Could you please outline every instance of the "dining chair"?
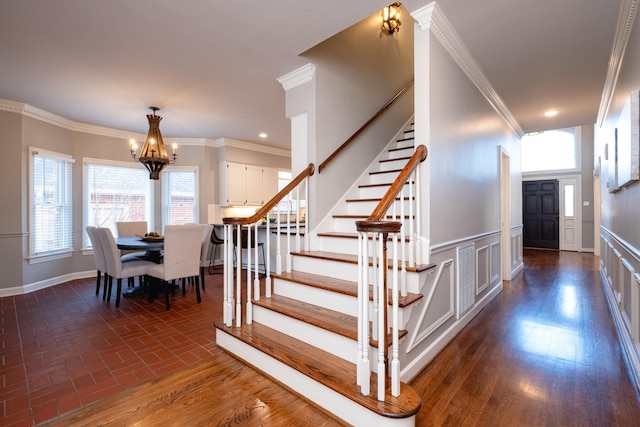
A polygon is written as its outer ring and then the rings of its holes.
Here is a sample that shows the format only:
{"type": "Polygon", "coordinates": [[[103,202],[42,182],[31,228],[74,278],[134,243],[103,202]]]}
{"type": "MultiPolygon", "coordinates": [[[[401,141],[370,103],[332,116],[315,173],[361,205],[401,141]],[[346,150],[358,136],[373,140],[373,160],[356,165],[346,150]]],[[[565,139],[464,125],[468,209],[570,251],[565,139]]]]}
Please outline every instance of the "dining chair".
{"type": "MultiPolygon", "coordinates": [[[[145,235],[148,231],[148,225],[147,221],[123,221],[119,222],[116,222],[116,229],[118,237],[123,237],[141,235],[145,235]]],[[[145,255],[145,252],[143,252],[132,250],[120,250],[120,255],[123,262],[127,262],[132,260],[136,260],[145,255]]],[[[143,277],[139,277],[140,286],[143,286],[143,277]]],[[[132,276],[129,281],[130,286],[134,285],[132,276]]]]}
{"type": "Polygon", "coordinates": [[[215,226],[212,231],[210,242],[211,242],[210,249],[211,247],[211,253],[209,261],[209,274],[212,274],[215,270],[215,257],[218,246],[223,245],[225,241],[219,237],[216,232],[215,226]]]}
{"type": "Polygon", "coordinates": [[[202,224],[202,239],[201,243],[200,264],[200,278],[201,286],[204,291],[205,287],[205,279],[204,274],[205,266],[207,266],[208,258],[209,248],[211,244],[211,238],[213,231],[213,225],[209,224],[202,224]]]}
{"type": "Polygon", "coordinates": [[[107,284],[108,279],[107,274],[107,270],[105,257],[100,240],[96,232],[97,228],[93,226],[87,226],[86,231],[91,243],[92,248],[93,250],[94,260],[97,272],[96,283],[96,295],[99,295],[100,287],[102,279],[101,275],[104,275],[103,298],[104,300],[106,298],[107,284]]]}
{"type": "Polygon", "coordinates": [[[134,259],[124,262],[121,260],[120,253],[115,240],[113,234],[109,228],[97,228],[96,231],[100,239],[104,253],[109,281],[107,296],[107,301],[110,301],[113,280],[115,277],[117,284],[116,307],[119,307],[122,286],[121,285],[123,278],[131,278],[137,276],[143,277],[147,274],[147,270],[158,264],[151,261],[140,259],[134,259]]]}
{"type": "Polygon", "coordinates": [[[147,275],[160,280],[161,287],[164,289],[166,310],[170,309],[169,298],[169,291],[174,290],[175,280],[185,278],[194,278],[196,291],[197,303],[201,302],[199,282],[200,268],[200,255],[202,248],[202,238],[203,232],[202,225],[169,225],[165,227],[163,263],[152,266],[147,270],[147,275]]]}

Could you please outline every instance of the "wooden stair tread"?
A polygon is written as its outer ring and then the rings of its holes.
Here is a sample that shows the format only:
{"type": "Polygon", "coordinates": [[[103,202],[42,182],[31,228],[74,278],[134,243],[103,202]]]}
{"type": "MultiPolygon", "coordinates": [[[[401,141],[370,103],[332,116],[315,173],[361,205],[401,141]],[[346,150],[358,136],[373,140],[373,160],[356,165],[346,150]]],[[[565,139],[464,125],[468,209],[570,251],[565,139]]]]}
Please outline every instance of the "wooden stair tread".
{"type": "MultiPolygon", "coordinates": [[[[272,274],[272,278],[279,278],[285,280],[346,295],[350,296],[357,297],[357,282],[338,279],[294,270],[288,273],[286,272],[279,274],[272,274]]],[[[399,296],[399,300],[398,304],[400,308],[406,307],[424,297],[422,294],[407,293],[407,296],[399,296]]],[[[370,286],[370,291],[369,296],[371,301],[373,299],[372,286],[370,286]]]]}
{"type": "MultiPolygon", "coordinates": [[[[332,218],[341,219],[356,219],[356,220],[369,218],[368,217],[368,215],[332,215],[332,218]]],[[[386,215],[386,219],[391,220],[395,219],[392,215],[388,215],[387,217],[386,215]]],[[[406,216],[405,214],[404,219],[409,219],[414,217],[407,215],[406,216]]]]}
{"type": "Polygon", "coordinates": [[[407,161],[412,157],[410,156],[405,156],[407,157],[402,157],[387,159],[379,160],[379,163],[393,162],[396,161],[407,161]]]}
{"type": "Polygon", "coordinates": [[[414,389],[407,384],[401,383],[400,397],[393,397],[388,390],[383,403],[375,398],[375,391],[377,387],[377,374],[371,373],[371,392],[369,396],[362,396],[356,383],[356,365],[336,356],[258,323],[236,327],[226,327],[220,318],[215,321],[216,328],[267,354],[282,363],[296,370],[364,407],[380,415],[391,418],[406,418],[415,415],[421,407],[421,399],[414,389]]]}
{"type": "MultiPolygon", "coordinates": [[[[331,260],[355,264],[358,264],[358,255],[323,251],[297,251],[299,252],[292,251],[291,254],[294,255],[310,257],[331,260]]],[[[413,267],[406,265],[406,270],[412,272],[421,272],[435,267],[434,263],[429,264],[417,264],[413,267]]],[[[337,237],[344,237],[357,238],[357,234],[341,233],[320,233],[317,235],[337,237]]]]}
{"type": "MultiPolygon", "coordinates": [[[[358,188],[363,188],[382,187],[389,187],[394,183],[390,182],[389,183],[371,184],[362,184],[358,185],[358,188]]],[[[409,184],[409,181],[408,181],[404,183],[406,184],[405,185],[409,184]]],[[[411,181],[412,184],[415,184],[415,181],[411,181]]]]}
{"type": "Polygon", "coordinates": [[[393,169],[393,170],[375,171],[373,171],[369,172],[369,175],[383,174],[388,173],[397,173],[401,172],[402,169],[393,169]]]}
{"type": "MultiPolygon", "coordinates": [[[[379,202],[383,199],[381,198],[362,198],[358,199],[348,199],[344,200],[348,203],[359,202],[379,202]]],[[[401,199],[406,201],[409,200],[414,200],[414,197],[406,197],[400,198],[402,197],[396,197],[395,200],[397,201],[401,200],[401,199]]]]}
{"type": "MultiPolygon", "coordinates": [[[[413,150],[416,148],[412,145],[408,145],[408,146],[392,148],[388,150],[388,152],[392,152],[404,150],[413,150]]],[[[409,138],[402,141],[411,140],[414,138],[409,138]]]]}
{"type": "MultiPolygon", "coordinates": [[[[321,232],[316,235],[323,237],[340,238],[357,239],[359,235],[355,232],[353,233],[345,232],[321,232]]],[[[405,236],[404,240],[406,243],[410,242],[409,236],[405,236]]],[[[391,236],[388,236],[388,241],[391,241],[391,236]]],[[[371,236],[369,236],[368,239],[371,240],[371,236]]],[[[408,265],[406,269],[409,269],[408,265]]],[[[355,228],[355,223],[354,226],[355,228]]]]}

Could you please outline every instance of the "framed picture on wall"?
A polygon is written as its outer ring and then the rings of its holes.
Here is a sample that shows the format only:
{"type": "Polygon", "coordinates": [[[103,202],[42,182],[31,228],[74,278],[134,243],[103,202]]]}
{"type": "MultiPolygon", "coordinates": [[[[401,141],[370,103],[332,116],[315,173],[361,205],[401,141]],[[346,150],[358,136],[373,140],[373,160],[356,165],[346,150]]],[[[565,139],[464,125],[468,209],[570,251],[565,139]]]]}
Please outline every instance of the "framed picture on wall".
{"type": "Polygon", "coordinates": [[[632,91],[619,117],[616,139],[617,155],[617,166],[616,181],[617,187],[622,187],[630,185],[640,179],[640,91],[632,91]]]}
{"type": "Polygon", "coordinates": [[[605,159],[607,159],[607,187],[610,193],[616,192],[620,190],[618,183],[618,163],[617,159],[618,153],[617,154],[618,149],[617,146],[618,140],[617,133],[618,135],[617,129],[614,129],[613,141],[609,144],[605,144],[605,159]]]}

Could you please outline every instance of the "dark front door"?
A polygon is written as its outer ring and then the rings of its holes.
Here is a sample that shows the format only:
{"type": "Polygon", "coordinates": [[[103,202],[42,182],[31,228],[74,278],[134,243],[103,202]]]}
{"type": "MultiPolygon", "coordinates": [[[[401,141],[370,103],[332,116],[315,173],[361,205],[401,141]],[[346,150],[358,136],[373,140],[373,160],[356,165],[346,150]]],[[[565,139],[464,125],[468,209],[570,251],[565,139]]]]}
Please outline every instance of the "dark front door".
{"type": "Polygon", "coordinates": [[[557,180],[540,180],[538,181],[523,181],[523,210],[524,240],[523,245],[527,247],[548,248],[559,249],[559,184],[557,180]]]}

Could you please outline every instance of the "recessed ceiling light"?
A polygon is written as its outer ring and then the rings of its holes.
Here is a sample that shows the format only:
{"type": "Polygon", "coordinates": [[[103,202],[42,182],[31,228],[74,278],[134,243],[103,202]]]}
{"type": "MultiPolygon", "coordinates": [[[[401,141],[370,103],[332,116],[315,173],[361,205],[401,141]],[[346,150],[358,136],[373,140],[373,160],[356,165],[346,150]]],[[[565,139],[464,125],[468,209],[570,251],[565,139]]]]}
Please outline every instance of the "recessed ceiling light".
{"type": "Polygon", "coordinates": [[[267,134],[263,132],[264,133],[260,133],[259,136],[261,138],[266,138],[268,135],[267,134]]]}
{"type": "Polygon", "coordinates": [[[556,110],[549,110],[544,113],[544,116],[548,117],[552,117],[558,114],[558,111],[556,110]]]}

